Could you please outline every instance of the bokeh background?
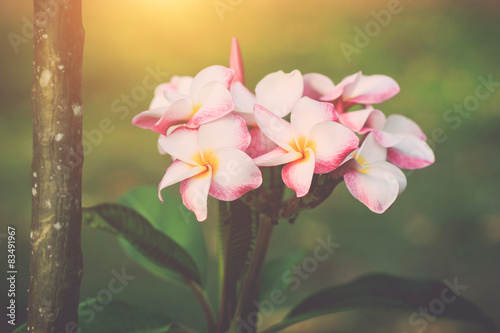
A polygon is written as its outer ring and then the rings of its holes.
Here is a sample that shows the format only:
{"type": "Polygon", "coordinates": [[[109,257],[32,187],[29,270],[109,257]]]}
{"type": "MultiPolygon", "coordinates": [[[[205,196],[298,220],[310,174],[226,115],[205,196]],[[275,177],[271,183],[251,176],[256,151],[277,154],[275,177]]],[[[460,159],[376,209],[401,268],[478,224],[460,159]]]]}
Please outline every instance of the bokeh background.
{"type": "MultiPolygon", "coordinates": [[[[361,70],[366,74],[386,74],[396,79],[401,87],[401,94],[379,106],[386,114],[400,113],[418,122],[431,140],[436,154],[436,165],[408,174],[408,188],[387,213],[377,216],[354,199],[341,183],[330,200],[315,210],[303,213],[293,226],[283,222],[276,228],[269,256],[275,258],[300,249],[314,249],[318,237],[328,235],[342,246],[292,293],[274,316],[276,321],[292,306],[313,291],[344,282],[369,272],[383,272],[410,277],[431,277],[442,281],[456,279],[468,287],[462,295],[477,304],[500,324],[500,155],[500,84],[491,87],[491,95],[463,115],[449,110],[470,101],[480,83],[479,76],[500,82],[500,3],[496,1],[400,1],[401,10],[362,47],[355,43],[356,29],[365,30],[369,22],[376,22],[372,13],[387,9],[393,1],[350,1],[246,0],[230,2],[226,0],[107,0],[83,2],[83,16],[86,33],[83,76],[84,127],[88,134],[99,127],[101,119],[110,118],[114,129],[99,140],[84,136],[90,147],[85,158],[83,181],[84,206],[116,200],[133,186],[157,185],[170,159],[157,153],[156,134],[130,126],[132,117],[148,107],[154,92],[138,93],[149,68],[161,70],[165,82],[172,75],[193,75],[203,68],[215,64],[227,65],[231,36],[238,36],[243,52],[248,86],[253,88],[264,75],[279,70],[323,73],[338,82],[345,76],[361,70]],[[340,50],[342,42],[357,47],[359,52],[347,56],[340,50]],[[229,7],[221,13],[214,7],[221,3],[229,7]],[[446,115],[455,117],[453,122],[446,115]]],[[[28,283],[30,210],[31,111],[32,51],[29,23],[32,19],[32,3],[2,0],[0,6],[0,192],[1,232],[5,234],[8,224],[17,227],[18,293],[18,323],[25,322],[28,283]],[[18,35],[17,44],[12,44],[13,34],[18,35]]],[[[115,298],[161,311],[195,328],[203,329],[203,317],[189,290],[168,285],[129,259],[114,238],[99,232],[83,229],[83,248],[85,270],[81,291],[81,300],[94,296],[108,284],[114,270],[123,268],[137,278],[115,298]]],[[[352,312],[321,318],[291,328],[286,332],[417,332],[417,327],[410,325],[408,312],[366,311],[362,313],[352,312]]],[[[210,256],[212,298],[216,299],[216,200],[210,202],[208,220],[202,224],[210,256]]],[[[482,332],[459,322],[441,321],[430,323],[424,332],[482,332]]],[[[2,262],[6,260],[6,241],[1,238],[2,262]]],[[[5,299],[6,289],[2,278],[1,298],[5,299]]]]}

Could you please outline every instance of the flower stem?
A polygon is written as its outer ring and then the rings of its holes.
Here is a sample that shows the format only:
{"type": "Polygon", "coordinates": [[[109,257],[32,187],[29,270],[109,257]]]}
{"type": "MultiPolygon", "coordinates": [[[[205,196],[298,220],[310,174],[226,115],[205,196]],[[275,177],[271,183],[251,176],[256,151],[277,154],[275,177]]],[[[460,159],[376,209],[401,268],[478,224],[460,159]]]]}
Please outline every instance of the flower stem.
{"type": "Polygon", "coordinates": [[[229,332],[237,332],[238,325],[240,320],[244,320],[243,316],[251,305],[253,301],[258,301],[257,288],[268,248],[272,235],[275,223],[265,214],[261,214],[258,229],[256,240],[255,247],[247,274],[244,282],[231,326],[229,332]]]}
{"type": "Polygon", "coordinates": [[[205,291],[195,282],[189,279],[183,278],[189,287],[193,292],[201,305],[205,316],[209,333],[216,333],[216,325],[214,321],[214,311],[205,291]]]}

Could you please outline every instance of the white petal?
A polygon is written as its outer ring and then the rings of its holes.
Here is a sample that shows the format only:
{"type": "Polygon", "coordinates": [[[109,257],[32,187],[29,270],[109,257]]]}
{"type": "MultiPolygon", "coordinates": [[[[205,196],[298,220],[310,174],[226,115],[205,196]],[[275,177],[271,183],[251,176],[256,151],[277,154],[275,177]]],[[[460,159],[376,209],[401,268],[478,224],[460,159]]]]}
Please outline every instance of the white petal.
{"type": "Polygon", "coordinates": [[[264,134],[274,142],[285,150],[292,151],[293,149],[289,144],[295,145],[295,136],[291,127],[290,123],[289,123],[278,116],[270,112],[266,109],[260,105],[256,104],[254,108],[254,113],[259,127],[264,134]]]}
{"type": "Polygon", "coordinates": [[[387,169],[376,164],[366,166],[362,169],[358,170],[353,169],[345,174],[344,173],[344,178],[347,188],[354,197],[364,204],[371,210],[376,213],[382,213],[390,207],[398,196],[400,186],[395,176],[387,169]]]}
{"type": "Polygon", "coordinates": [[[204,221],[207,217],[207,203],[208,195],[212,177],[212,171],[209,166],[207,170],[195,176],[182,181],[181,183],[180,190],[182,197],[184,205],[190,210],[194,212],[198,221],[204,221]]]}
{"type": "Polygon", "coordinates": [[[206,68],[199,72],[194,78],[190,87],[190,95],[193,101],[197,101],[199,97],[200,92],[205,86],[211,82],[218,82],[222,84],[227,90],[234,75],[234,70],[228,68],[223,66],[218,65],[214,65],[206,68]]]}
{"type": "Polygon", "coordinates": [[[396,95],[401,90],[395,80],[385,75],[362,75],[356,82],[345,87],[343,94],[343,100],[353,103],[366,104],[373,104],[380,103],[396,95]]]}
{"type": "Polygon", "coordinates": [[[210,122],[226,115],[234,109],[234,104],[233,99],[228,89],[226,89],[220,82],[212,82],[203,87],[200,93],[198,101],[192,106],[200,108],[192,116],[187,125],[188,127],[195,128],[199,127],[202,124],[210,122]]]}
{"type": "Polygon", "coordinates": [[[198,146],[202,152],[209,151],[214,151],[220,148],[231,147],[241,150],[245,150],[249,146],[251,138],[244,120],[239,116],[232,114],[228,114],[228,115],[208,123],[201,125],[198,132],[198,146]]]}
{"type": "Polygon", "coordinates": [[[323,101],[331,101],[336,99],[342,96],[346,87],[352,84],[358,80],[361,76],[361,71],[346,77],[338,84],[325,95],[320,99],[323,101]]]}
{"type": "Polygon", "coordinates": [[[158,192],[158,196],[163,203],[163,199],[161,195],[161,190],[171,185],[184,180],[188,178],[192,177],[204,171],[207,167],[194,166],[176,159],[172,164],[168,167],[164,176],[160,182],[158,192]]]}
{"type": "Polygon", "coordinates": [[[399,195],[405,190],[407,185],[407,181],[406,177],[403,172],[399,168],[392,164],[388,162],[376,162],[370,165],[374,166],[373,165],[379,166],[386,169],[387,170],[392,173],[398,182],[399,186],[399,190],[398,195],[399,195]]]}
{"type": "Polygon", "coordinates": [[[426,136],[421,129],[417,123],[410,119],[404,116],[396,114],[393,114],[388,117],[383,127],[383,130],[392,133],[406,133],[411,134],[418,137],[422,140],[426,141],[426,136]]]}
{"type": "Polygon", "coordinates": [[[289,152],[279,147],[277,147],[268,153],[260,156],[254,159],[254,161],[257,165],[262,167],[275,166],[284,164],[292,162],[302,158],[304,154],[294,151],[289,152]]]}
{"type": "Polygon", "coordinates": [[[167,136],[160,136],[158,143],[163,150],[174,157],[192,165],[201,165],[200,152],[197,141],[197,130],[184,127],[180,127],[167,136]]]}
{"type": "Polygon", "coordinates": [[[304,75],[303,74],[304,86],[304,90],[303,95],[311,98],[315,100],[319,100],[323,95],[325,95],[332,90],[335,86],[331,79],[324,75],[317,73],[309,73],[304,75]]]}
{"type": "Polygon", "coordinates": [[[359,164],[363,165],[375,162],[385,161],[387,157],[387,149],[381,146],[377,141],[373,133],[369,133],[365,138],[361,145],[359,149],[354,155],[359,164]]]}
{"type": "Polygon", "coordinates": [[[297,70],[295,70],[290,73],[286,74],[282,71],[269,74],[258,83],[255,90],[257,98],[257,103],[261,105],[271,112],[281,117],[283,117],[289,114],[294,104],[302,97],[304,84],[301,73],[297,70]]]}
{"type": "Polygon", "coordinates": [[[302,197],[308,193],[311,185],[314,172],[315,164],[315,158],[313,150],[309,148],[306,148],[303,158],[287,164],[283,167],[282,172],[282,177],[285,184],[296,192],[297,197],[302,197]]]}
{"type": "Polygon", "coordinates": [[[322,122],[336,120],[338,116],[332,104],[330,103],[316,101],[308,97],[303,97],[293,107],[291,114],[291,125],[297,137],[307,136],[312,127],[322,122]]]}
{"type": "Polygon", "coordinates": [[[327,173],[332,171],[342,164],[348,155],[356,149],[358,149],[359,139],[355,133],[346,127],[336,122],[323,122],[316,125],[311,129],[307,139],[307,146],[312,148],[315,154],[315,173],[327,173]]]}
{"type": "Polygon", "coordinates": [[[219,200],[230,201],[237,199],[247,192],[257,188],[262,184],[262,175],[260,170],[249,156],[240,150],[233,148],[222,148],[214,152],[210,159],[210,163],[213,171],[212,181],[209,194],[219,200]]]}

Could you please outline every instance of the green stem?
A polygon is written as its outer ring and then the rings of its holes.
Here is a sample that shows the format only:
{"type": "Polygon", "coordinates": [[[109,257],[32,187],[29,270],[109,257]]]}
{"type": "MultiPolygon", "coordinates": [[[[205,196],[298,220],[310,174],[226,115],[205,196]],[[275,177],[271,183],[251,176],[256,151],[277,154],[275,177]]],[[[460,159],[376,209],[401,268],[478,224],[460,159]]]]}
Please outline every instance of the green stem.
{"type": "Polygon", "coordinates": [[[239,319],[244,320],[246,318],[241,318],[252,304],[252,302],[258,300],[257,289],[259,281],[269,244],[272,236],[272,232],[274,228],[274,223],[267,215],[261,214],[256,240],[255,247],[250,264],[241,292],[233,320],[231,324],[229,332],[237,332],[239,321],[239,319]]]}
{"type": "Polygon", "coordinates": [[[207,295],[200,285],[190,279],[184,278],[185,281],[189,287],[193,292],[201,305],[205,316],[209,333],[216,333],[216,325],[214,321],[214,311],[209,300],[207,295]]]}

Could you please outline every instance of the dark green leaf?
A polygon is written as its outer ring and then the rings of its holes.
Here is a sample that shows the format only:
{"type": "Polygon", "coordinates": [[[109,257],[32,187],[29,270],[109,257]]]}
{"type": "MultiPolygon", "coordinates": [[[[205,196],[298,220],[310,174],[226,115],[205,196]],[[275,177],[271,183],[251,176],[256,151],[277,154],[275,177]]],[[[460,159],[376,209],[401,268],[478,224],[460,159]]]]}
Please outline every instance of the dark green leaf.
{"type": "Polygon", "coordinates": [[[285,291],[292,279],[284,279],[283,274],[292,268],[293,265],[297,263],[303,258],[305,253],[302,251],[297,251],[283,258],[274,259],[269,261],[265,263],[261,276],[259,290],[260,288],[260,300],[268,299],[270,297],[270,293],[275,290],[285,291]]]}
{"type": "MultiPolygon", "coordinates": [[[[441,282],[425,279],[406,279],[380,274],[362,277],[347,284],[324,290],[309,297],[291,311],[282,322],[264,331],[266,333],[278,332],[283,329],[296,323],[320,316],[350,310],[373,309],[403,309],[415,311],[422,307],[428,307],[432,301],[443,297],[444,290],[448,289],[446,297],[451,298],[453,294],[453,289],[441,282]]],[[[495,325],[478,307],[460,296],[456,296],[454,300],[447,303],[442,314],[436,316],[446,318],[462,320],[485,327],[490,332],[497,332],[495,325]]]]}
{"type": "MultiPolygon", "coordinates": [[[[108,304],[101,303],[96,299],[92,299],[79,304],[79,328],[81,333],[114,333],[118,332],[127,333],[148,333],[179,332],[188,332],[190,331],[174,323],[166,316],[160,313],[154,312],[147,309],[118,301],[114,301],[108,304]]],[[[24,324],[14,331],[16,333],[26,332],[26,324],[24,324]]],[[[72,332],[77,330],[71,329],[72,332]]]]}
{"type": "MultiPolygon", "coordinates": [[[[126,193],[118,202],[133,209],[145,217],[154,227],[167,235],[184,249],[191,257],[195,262],[203,282],[206,282],[207,272],[207,251],[203,234],[200,225],[193,213],[184,206],[179,195],[175,195],[165,190],[161,193],[164,200],[163,204],[159,201],[157,187],[136,187],[126,193]]],[[[126,253],[146,268],[155,274],[172,282],[180,282],[179,276],[166,269],[160,267],[145,257],[126,241],[122,239],[120,242],[126,253]]]]}
{"type": "Polygon", "coordinates": [[[197,267],[190,255],[177,243],[171,238],[155,228],[141,215],[131,208],[118,204],[103,204],[93,207],[83,209],[83,223],[98,229],[101,229],[118,235],[146,259],[162,268],[170,270],[179,274],[183,277],[201,284],[201,278],[197,267]]]}

